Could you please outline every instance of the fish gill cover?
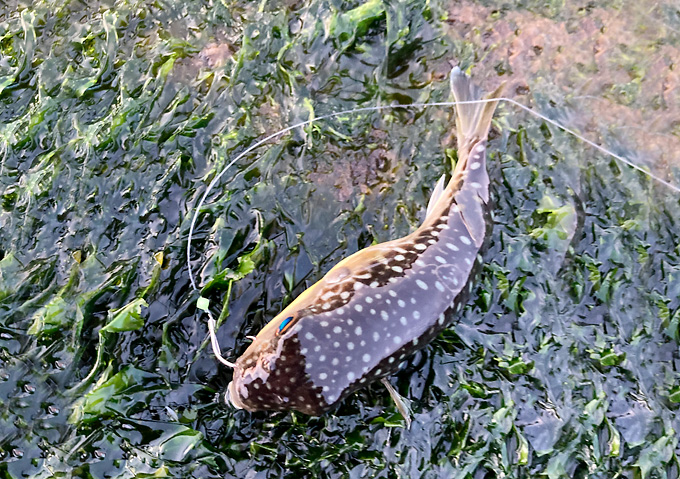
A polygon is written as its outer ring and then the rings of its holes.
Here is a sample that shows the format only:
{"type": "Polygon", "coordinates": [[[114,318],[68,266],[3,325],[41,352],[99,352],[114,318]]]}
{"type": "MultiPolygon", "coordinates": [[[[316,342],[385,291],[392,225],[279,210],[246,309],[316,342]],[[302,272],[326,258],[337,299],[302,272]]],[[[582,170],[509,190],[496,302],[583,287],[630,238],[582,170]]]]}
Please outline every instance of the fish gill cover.
{"type": "MultiPolygon", "coordinates": [[[[362,106],[449,100],[447,76],[452,61],[468,69],[483,88],[508,79],[510,96],[572,127],[678,185],[680,12],[672,1],[646,6],[631,2],[454,2],[224,1],[10,2],[0,7],[0,474],[4,477],[537,477],[678,477],[680,288],[678,254],[679,195],[508,104],[500,107],[488,147],[495,226],[480,280],[459,320],[391,380],[415,411],[410,431],[379,384],[363,390],[320,418],[288,413],[248,413],[225,406],[222,394],[231,376],[208,351],[207,328],[189,283],[184,255],[191,215],[208,182],[237,154],[259,138],[301,120],[362,106]]],[[[404,235],[422,220],[432,187],[455,158],[453,111],[445,107],[348,115],[298,130],[248,155],[218,186],[199,216],[191,260],[218,323],[222,352],[233,358],[245,349],[247,339],[338,260],[367,245],[404,235]]]]}

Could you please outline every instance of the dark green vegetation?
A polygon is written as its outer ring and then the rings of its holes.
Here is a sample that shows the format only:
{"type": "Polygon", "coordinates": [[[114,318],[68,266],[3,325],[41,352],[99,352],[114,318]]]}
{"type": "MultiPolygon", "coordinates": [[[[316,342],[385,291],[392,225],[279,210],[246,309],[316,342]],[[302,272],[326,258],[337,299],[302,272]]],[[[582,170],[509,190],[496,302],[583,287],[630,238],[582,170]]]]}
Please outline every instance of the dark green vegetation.
{"type": "MultiPolygon", "coordinates": [[[[188,282],[185,254],[190,215],[207,184],[233,156],[258,138],[300,120],[358,106],[448,99],[447,73],[451,59],[466,67],[487,88],[509,78],[511,95],[583,131],[678,183],[678,165],[665,152],[677,143],[679,12],[671,2],[642,10],[623,2],[585,3],[567,7],[560,1],[469,4],[421,1],[341,5],[340,1],[222,2],[169,1],[80,3],[50,1],[0,7],[0,292],[0,477],[470,477],[678,478],[680,289],[678,195],[526,114],[501,105],[489,149],[495,213],[493,240],[478,287],[458,324],[441,336],[392,380],[414,407],[414,426],[408,432],[382,386],[372,385],[323,418],[235,411],[224,405],[222,395],[231,373],[216,362],[206,343],[206,326],[188,282]]],[[[260,149],[227,174],[199,218],[192,259],[205,295],[222,324],[218,334],[225,354],[233,359],[271,317],[340,259],[362,247],[408,233],[423,216],[431,187],[454,157],[451,109],[432,108],[348,116],[298,131],[260,149]]]]}

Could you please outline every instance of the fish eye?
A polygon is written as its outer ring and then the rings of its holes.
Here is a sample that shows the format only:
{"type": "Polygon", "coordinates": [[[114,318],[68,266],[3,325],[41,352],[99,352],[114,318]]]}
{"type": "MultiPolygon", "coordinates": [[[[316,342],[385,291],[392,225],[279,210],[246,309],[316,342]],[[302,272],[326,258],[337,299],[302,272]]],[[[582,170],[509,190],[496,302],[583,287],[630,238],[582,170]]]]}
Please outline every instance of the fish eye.
{"type": "Polygon", "coordinates": [[[290,326],[293,322],[294,318],[295,317],[291,316],[282,321],[280,325],[279,324],[278,333],[279,335],[284,333],[290,326]]]}

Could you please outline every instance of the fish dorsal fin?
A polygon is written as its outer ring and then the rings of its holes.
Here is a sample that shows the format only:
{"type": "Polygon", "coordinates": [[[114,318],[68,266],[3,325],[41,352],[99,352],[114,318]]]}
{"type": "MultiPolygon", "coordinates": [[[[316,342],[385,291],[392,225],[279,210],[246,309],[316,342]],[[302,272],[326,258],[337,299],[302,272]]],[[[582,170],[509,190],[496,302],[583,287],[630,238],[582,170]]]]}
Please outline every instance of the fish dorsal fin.
{"type": "Polygon", "coordinates": [[[429,217],[437,202],[444,192],[445,174],[443,174],[438,181],[431,195],[428,205],[427,210],[426,217],[429,217]]]}

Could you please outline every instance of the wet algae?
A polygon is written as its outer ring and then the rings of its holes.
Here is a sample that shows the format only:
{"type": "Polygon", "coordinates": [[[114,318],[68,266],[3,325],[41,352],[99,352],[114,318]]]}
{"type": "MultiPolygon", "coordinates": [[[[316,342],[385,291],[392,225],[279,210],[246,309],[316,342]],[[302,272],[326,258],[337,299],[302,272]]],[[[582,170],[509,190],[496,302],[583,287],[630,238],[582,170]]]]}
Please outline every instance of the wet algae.
{"type": "MultiPolygon", "coordinates": [[[[365,389],[325,416],[236,412],[224,404],[223,391],[231,376],[209,352],[206,324],[188,280],[185,252],[191,214],[211,179],[236,155],[261,137],[301,120],[362,106],[449,100],[446,78],[452,60],[467,69],[485,89],[508,79],[514,98],[582,132],[678,185],[677,159],[680,40],[680,12],[671,1],[646,9],[630,2],[592,2],[568,6],[563,2],[238,2],[10,2],[0,8],[0,469],[2,477],[537,477],[678,477],[680,288],[678,194],[507,104],[499,108],[489,148],[495,226],[481,279],[459,321],[407,364],[391,381],[412,404],[415,422],[409,431],[379,384],[365,389]]],[[[365,246],[407,234],[422,220],[431,188],[456,158],[450,108],[397,109],[347,115],[294,131],[246,156],[219,184],[200,213],[190,261],[218,322],[223,353],[235,358],[264,324],[340,259],[365,246]]]]}

